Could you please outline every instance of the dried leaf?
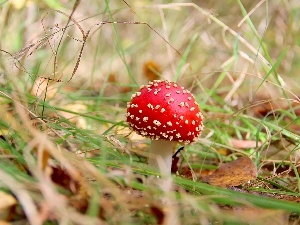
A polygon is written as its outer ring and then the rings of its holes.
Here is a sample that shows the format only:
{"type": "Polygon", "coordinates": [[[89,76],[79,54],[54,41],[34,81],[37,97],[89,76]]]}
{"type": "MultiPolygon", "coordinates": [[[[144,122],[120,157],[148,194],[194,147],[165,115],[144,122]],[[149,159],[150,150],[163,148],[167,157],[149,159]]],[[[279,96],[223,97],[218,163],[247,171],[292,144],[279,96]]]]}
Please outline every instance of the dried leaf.
{"type": "Polygon", "coordinates": [[[248,224],[260,224],[262,225],[267,224],[278,225],[285,224],[289,224],[289,218],[288,213],[282,211],[276,210],[265,209],[253,207],[243,206],[244,207],[240,206],[238,207],[234,207],[233,210],[234,215],[235,215],[240,219],[248,224]]]}
{"type": "Polygon", "coordinates": [[[111,73],[110,75],[109,73],[108,82],[113,83],[117,82],[117,79],[115,74],[111,73]]]}
{"type": "Polygon", "coordinates": [[[58,185],[70,191],[74,194],[77,194],[80,188],[80,187],[79,183],[72,178],[66,171],[59,167],[51,167],[52,171],[51,176],[52,181],[58,185]]]}
{"type": "Polygon", "coordinates": [[[0,219],[7,220],[9,219],[11,212],[12,209],[17,203],[16,199],[11,195],[4,192],[0,191],[0,219]]]}
{"type": "Polygon", "coordinates": [[[203,177],[203,181],[208,183],[212,185],[223,187],[234,186],[238,186],[250,180],[253,180],[257,178],[258,173],[256,167],[253,162],[249,157],[242,157],[234,161],[221,165],[215,172],[210,175],[203,177]]]}
{"type": "Polygon", "coordinates": [[[19,10],[25,6],[26,4],[26,0],[11,0],[10,2],[13,6],[15,9],[19,10]]]}
{"type": "Polygon", "coordinates": [[[192,180],[194,179],[193,172],[189,166],[184,166],[182,167],[180,172],[181,176],[186,177],[184,178],[192,180]]]}
{"type": "Polygon", "coordinates": [[[59,85],[60,84],[51,82],[51,86],[47,81],[47,79],[43,78],[38,78],[35,82],[35,83],[31,91],[32,95],[34,95],[38,97],[44,96],[46,93],[46,98],[49,99],[53,99],[56,95],[58,91],[58,87],[59,85]],[[47,90],[47,94],[46,92],[47,90]]]}
{"type": "Polygon", "coordinates": [[[143,72],[144,72],[144,76],[150,81],[156,80],[159,79],[159,74],[161,74],[161,70],[158,64],[153,61],[149,60],[151,61],[147,61],[144,65],[143,72]]]}
{"type": "Polygon", "coordinates": [[[229,141],[231,145],[235,148],[241,149],[252,148],[260,147],[262,143],[260,142],[259,142],[252,140],[242,140],[231,138],[233,139],[229,139],[231,140],[229,141]]]}
{"type": "Polygon", "coordinates": [[[155,216],[157,220],[157,224],[163,224],[165,216],[164,212],[163,211],[163,210],[156,206],[151,206],[151,213],[155,216]]]}
{"type": "Polygon", "coordinates": [[[120,89],[120,93],[125,93],[132,92],[132,88],[130,87],[121,87],[120,89]]]}
{"type": "Polygon", "coordinates": [[[45,171],[44,172],[48,170],[49,168],[48,162],[50,158],[50,154],[49,154],[48,150],[47,150],[43,148],[38,148],[40,149],[34,149],[37,154],[38,158],[38,166],[41,171],[45,171]]]}

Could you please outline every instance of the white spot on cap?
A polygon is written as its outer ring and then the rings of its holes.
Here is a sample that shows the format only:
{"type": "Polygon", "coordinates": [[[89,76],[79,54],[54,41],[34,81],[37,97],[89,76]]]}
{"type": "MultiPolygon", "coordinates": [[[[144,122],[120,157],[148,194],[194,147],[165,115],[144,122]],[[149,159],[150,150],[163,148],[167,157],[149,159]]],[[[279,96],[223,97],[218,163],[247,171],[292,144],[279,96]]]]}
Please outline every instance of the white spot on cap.
{"type": "Polygon", "coordinates": [[[132,93],[131,100],[136,97],[136,93],[134,93],[133,95],[132,93]]]}
{"type": "Polygon", "coordinates": [[[156,105],[155,108],[155,109],[159,109],[160,107],[160,105],[156,105]]]}
{"type": "Polygon", "coordinates": [[[176,136],[178,138],[182,137],[181,136],[180,133],[177,133],[176,136]]]}
{"type": "Polygon", "coordinates": [[[188,120],[185,120],[185,124],[188,124],[188,120]]]}
{"type": "Polygon", "coordinates": [[[139,110],[139,113],[142,113],[142,110],[139,110]]]}
{"type": "Polygon", "coordinates": [[[142,136],[143,134],[145,137],[148,133],[146,131],[142,131],[140,132],[142,136]]]}
{"type": "Polygon", "coordinates": [[[180,102],[179,105],[179,106],[184,107],[184,102],[180,102]]]}
{"type": "Polygon", "coordinates": [[[168,126],[172,126],[172,122],[170,121],[168,121],[167,124],[168,126]]]}
{"type": "Polygon", "coordinates": [[[194,111],[195,109],[195,107],[191,107],[190,110],[190,111],[194,111]]]}
{"type": "Polygon", "coordinates": [[[149,106],[147,107],[153,110],[154,108],[152,104],[150,103],[149,102],[147,106],[149,106]]]}
{"type": "Polygon", "coordinates": [[[168,135],[165,133],[160,134],[165,138],[168,138],[168,135]]]}
{"type": "Polygon", "coordinates": [[[161,108],[160,112],[163,113],[166,111],[164,108],[161,108]]]}
{"type": "Polygon", "coordinates": [[[161,124],[158,120],[154,120],[153,122],[156,126],[160,126],[161,124]]]}
{"type": "Polygon", "coordinates": [[[174,98],[170,98],[168,101],[168,105],[169,104],[172,102],[174,102],[174,98]]]}
{"type": "Polygon", "coordinates": [[[148,121],[148,117],[143,117],[143,121],[146,122],[148,121]]]}

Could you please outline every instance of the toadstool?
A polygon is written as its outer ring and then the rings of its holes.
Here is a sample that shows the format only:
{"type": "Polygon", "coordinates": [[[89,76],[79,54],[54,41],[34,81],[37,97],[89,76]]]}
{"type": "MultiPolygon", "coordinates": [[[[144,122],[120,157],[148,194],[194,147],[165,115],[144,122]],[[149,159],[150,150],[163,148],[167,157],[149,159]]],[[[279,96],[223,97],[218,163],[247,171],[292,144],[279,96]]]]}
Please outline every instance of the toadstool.
{"type": "Polygon", "coordinates": [[[171,170],[173,147],[176,142],[182,144],[189,144],[195,141],[199,136],[204,128],[203,123],[203,117],[198,105],[193,95],[186,89],[173,82],[162,80],[149,81],[148,85],[141,86],[140,90],[133,94],[130,102],[127,103],[127,108],[126,119],[131,129],[143,136],[151,138],[151,143],[149,153],[154,157],[149,157],[148,164],[154,168],[160,168],[161,175],[169,175],[171,170]]]}

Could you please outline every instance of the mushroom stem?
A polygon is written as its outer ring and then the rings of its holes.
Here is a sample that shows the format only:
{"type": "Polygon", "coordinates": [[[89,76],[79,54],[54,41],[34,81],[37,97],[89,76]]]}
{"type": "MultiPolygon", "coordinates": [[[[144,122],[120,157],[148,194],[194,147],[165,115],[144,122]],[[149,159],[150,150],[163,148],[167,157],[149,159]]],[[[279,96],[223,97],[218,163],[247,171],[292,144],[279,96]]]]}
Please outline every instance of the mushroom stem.
{"type": "Polygon", "coordinates": [[[170,175],[171,173],[172,158],[174,142],[163,140],[152,140],[151,143],[149,153],[150,153],[148,161],[148,165],[152,168],[159,168],[160,173],[163,175],[170,175]]]}

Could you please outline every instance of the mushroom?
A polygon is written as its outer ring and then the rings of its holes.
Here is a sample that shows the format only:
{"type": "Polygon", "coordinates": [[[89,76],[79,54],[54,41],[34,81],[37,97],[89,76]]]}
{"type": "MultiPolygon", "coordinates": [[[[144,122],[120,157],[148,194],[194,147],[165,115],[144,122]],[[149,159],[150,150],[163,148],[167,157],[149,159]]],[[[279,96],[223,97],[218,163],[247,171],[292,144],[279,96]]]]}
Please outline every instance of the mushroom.
{"type": "Polygon", "coordinates": [[[173,82],[162,80],[149,81],[148,85],[141,86],[140,90],[133,94],[130,102],[127,103],[127,110],[126,119],[131,129],[143,136],[151,138],[150,152],[149,150],[150,156],[148,162],[149,166],[160,169],[161,174],[168,175],[171,173],[171,169],[173,149],[174,143],[189,144],[195,141],[199,136],[204,128],[203,123],[203,118],[198,105],[193,95],[186,89],[173,82]]]}

